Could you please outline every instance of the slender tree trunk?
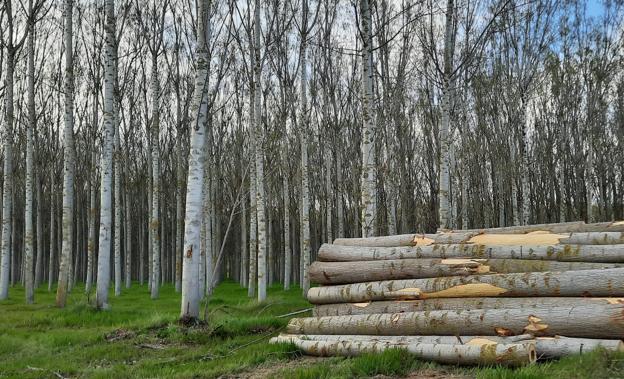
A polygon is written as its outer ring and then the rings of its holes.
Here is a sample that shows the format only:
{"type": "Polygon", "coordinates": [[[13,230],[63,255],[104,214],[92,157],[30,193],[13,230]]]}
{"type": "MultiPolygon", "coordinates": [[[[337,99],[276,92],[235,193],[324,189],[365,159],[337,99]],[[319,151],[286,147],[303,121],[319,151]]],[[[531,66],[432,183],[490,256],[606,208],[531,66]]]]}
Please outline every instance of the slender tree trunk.
{"type": "Polygon", "coordinates": [[[43,256],[44,252],[43,225],[43,203],[42,198],[41,183],[39,174],[35,171],[35,177],[37,209],[36,227],[37,241],[37,254],[35,270],[35,288],[39,287],[42,281],[44,265],[44,261],[43,256]]]}
{"type": "Polygon", "coordinates": [[[160,259],[160,208],[159,202],[160,194],[160,175],[159,138],[160,116],[159,108],[160,90],[160,82],[158,76],[157,63],[157,53],[152,53],[152,123],[151,127],[152,149],[152,174],[153,182],[150,226],[152,233],[152,249],[151,253],[152,259],[152,275],[151,298],[156,299],[159,297],[161,264],[160,259]]]}
{"type": "Polygon", "coordinates": [[[290,193],[288,175],[288,158],[289,160],[288,152],[287,131],[285,131],[284,141],[282,149],[283,181],[283,188],[284,226],[283,230],[284,246],[284,290],[289,290],[291,281],[292,263],[291,255],[290,232],[290,193]]]}
{"type": "Polygon", "coordinates": [[[301,94],[300,114],[301,124],[300,128],[301,136],[301,195],[302,199],[301,230],[300,277],[300,283],[305,297],[310,286],[308,274],[308,267],[310,263],[310,220],[309,222],[310,213],[308,161],[308,143],[307,143],[309,123],[308,101],[307,94],[307,67],[308,9],[308,4],[307,0],[303,0],[302,7],[302,16],[300,58],[300,65],[301,74],[300,78],[301,84],[300,88],[301,94]]]}
{"type": "Polygon", "coordinates": [[[115,296],[121,295],[122,280],[121,263],[121,249],[122,229],[121,225],[122,221],[121,176],[121,150],[119,134],[119,129],[115,129],[114,156],[114,280],[115,296]]]}
{"type": "Polygon", "coordinates": [[[178,137],[176,153],[176,172],[177,176],[176,199],[176,206],[175,249],[175,288],[176,292],[180,292],[182,283],[182,250],[183,246],[182,233],[184,227],[183,212],[183,195],[184,177],[182,155],[182,142],[178,137]]]}
{"type": "MultiPolygon", "coordinates": [[[[125,257],[125,287],[129,289],[131,287],[132,251],[131,245],[132,241],[131,235],[132,237],[131,226],[132,228],[130,205],[130,198],[127,187],[124,191],[125,215],[125,257]]],[[[126,166],[126,176],[128,174],[127,165],[126,166]]]]}
{"type": "Polygon", "coordinates": [[[256,207],[258,227],[258,256],[257,260],[258,270],[258,301],[264,301],[266,298],[267,276],[267,235],[266,230],[265,207],[264,170],[264,134],[262,130],[261,103],[261,73],[260,50],[260,0],[256,0],[254,14],[254,60],[253,64],[254,74],[254,91],[253,106],[255,109],[255,115],[253,128],[256,142],[257,142],[255,154],[256,176],[256,207]]]}
{"type": "Polygon", "coordinates": [[[199,316],[200,293],[198,285],[199,277],[200,234],[202,210],[202,191],[204,175],[205,152],[204,154],[205,128],[207,119],[208,89],[206,85],[208,76],[208,57],[206,35],[209,21],[208,12],[208,0],[199,0],[198,5],[198,25],[196,57],[195,92],[190,110],[191,116],[191,143],[189,157],[189,164],[187,184],[183,268],[182,275],[181,319],[196,320],[199,316]]]}
{"type": "MultiPolygon", "coordinates": [[[[90,188],[89,215],[88,220],[89,224],[87,250],[87,269],[85,287],[85,293],[89,294],[91,290],[93,278],[93,269],[95,254],[95,233],[97,212],[96,197],[96,187],[94,183],[95,177],[90,182],[90,188]]],[[[93,161],[95,164],[95,151],[93,154],[93,161]]]]}
{"type": "Polygon", "coordinates": [[[48,276],[48,292],[51,292],[53,280],[55,263],[54,261],[56,244],[56,217],[55,180],[55,176],[53,171],[51,180],[50,191],[50,205],[51,209],[50,224],[50,248],[49,253],[48,276]]]}
{"type": "Polygon", "coordinates": [[[360,0],[360,19],[362,30],[362,106],[362,114],[363,124],[361,145],[362,157],[361,190],[361,215],[362,237],[369,237],[375,235],[376,205],[376,178],[375,155],[375,129],[373,117],[373,78],[374,74],[373,67],[372,22],[370,4],[369,0],[360,0]]]}
{"type": "Polygon", "coordinates": [[[28,114],[26,152],[25,204],[24,252],[25,254],[25,293],[26,303],[31,304],[34,302],[34,292],[35,284],[33,274],[34,241],[33,214],[33,180],[34,174],[33,170],[34,166],[33,162],[34,148],[34,131],[36,119],[35,109],[34,74],[34,25],[32,0],[28,0],[28,7],[29,16],[28,24],[27,61],[28,68],[27,70],[28,114]]]}
{"type": "Polygon", "coordinates": [[[2,234],[2,254],[0,262],[0,300],[4,300],[8,298],[10,269],[12,265],[11,256],[12,215],[13,199],[13,166],[12,157],[13,135],[14,111],[14,78],[15,50],[12,48],[7,50],[5,80],[5,121],[4,146],[4,168],[3,189],[2,234]]]}
{"type": "Polygon", "coordinates": [[[65,0],[65,11],[64,19],[65,25],[65,31],[64,35],[66,75],[65,80],[65,117],[64,140],[64,177],[63,200],[63,216],[62,229],[63,239],[60,260],[60,265],[56,299],[56,305],[61,308],[65,306],[66,302],[67,292],[69,290],[70,270],[72,255],[73,237],[72,232],[74,208],[74,178],[75,162],[73,132],[74,89],[73,64],[73,25],[72,21],[73,11],[73,0],[65,0]]]}
{"type": "Polygon", "coordinates": [[[101,164],[100,209],[100,220],[96,301],[98,309],[105,309],[109,307],[108,300],[108,293],[110,281],[110,257],[112,222],[112,189],[114,136],[115,132],[114,103],[114,68],[117,64],[115,33],[116,25],[113,0],[105,0],[105,53],[106,57],[104,95],[104,134],[101,164]]]}

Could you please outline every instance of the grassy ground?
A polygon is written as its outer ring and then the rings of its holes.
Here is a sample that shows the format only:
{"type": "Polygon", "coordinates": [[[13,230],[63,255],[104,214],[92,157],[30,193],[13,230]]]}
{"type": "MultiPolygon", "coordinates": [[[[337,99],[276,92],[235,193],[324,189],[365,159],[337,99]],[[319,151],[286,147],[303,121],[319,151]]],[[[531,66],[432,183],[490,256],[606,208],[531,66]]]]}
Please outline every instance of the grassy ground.
{"type": "Polygon", "coordinates": [[[299,288],[284,293],[278,286],[270,288],[268,300],[261,304],[247,298],[246,291],[230,281],[219,285],[207,309],[208,322],[205,326],[189,328],[178,325],[179,297],[171,286],[163,286],[159,300],[151,301],[146,288],[135,286],[120,297],[111,299],[112,310],[103,312],[94,311],[80,286],[74,289],[67,307],[61,310],[54,307],[54,296],[42,288],[36,292],[36,305],[24,305],[22,288],[12,288],[9,301],[0,302],[0,378],[146,378],[252,377],[293,378],[412,377],[447,378],[475,377],[485,378],[624,378],[624,355],[615,355],[599,352],[515,370],[496,368],[464,369],[421,362],[401,351],[391,351],[378,355],[368,355],[352,359],[334,358],[324,359],[304,357],[292,345],[268,345],[266,340],[285,328],[288,319],[275,317],[310,306],[301,298],[299,288]]]}

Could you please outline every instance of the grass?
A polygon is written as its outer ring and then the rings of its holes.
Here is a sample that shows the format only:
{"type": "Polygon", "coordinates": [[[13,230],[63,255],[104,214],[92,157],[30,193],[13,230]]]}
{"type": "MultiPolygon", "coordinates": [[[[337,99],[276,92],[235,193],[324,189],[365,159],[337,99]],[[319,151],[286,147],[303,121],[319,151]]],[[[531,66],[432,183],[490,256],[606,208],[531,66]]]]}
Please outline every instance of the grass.
{"type": "Polygon", "coordinates": [[[302,356],[293,345],[268,345],[268,339],[283,330],[289,319],[276,316],[309,307],[298,288],[285,292],[277,285],[270,288],[267,301],[260,304],[246,296],[246,291],[233,282],[224,282],[217,288],[207,308],[208,322],[204,325],[188,328],[177,323],[180,301],[172,286],[163,286],[159,300],[150,300],[147,288],[135,285],[117,298],[111,297],[112,311],[95,311],[80,286],[75,287],[64,310],[54,307],[54,293],[49,293],[43,287],[36,292],[36,304],[27,306],[23,302],[23,288],[11,288],[9,300],[0,302],[0,378],[201,378],[250,376],[281,378],[356,378],[380,375],[399,377],[415,372],[434,372],[437,377],[518,378],[624,378],[624,355],[609,354],[603,351],[513,370],[499,367],[483,368],[458,368],[419,361],[405,352],[396,350],[349,359],[339,358],[315,359],[302,356]]]}

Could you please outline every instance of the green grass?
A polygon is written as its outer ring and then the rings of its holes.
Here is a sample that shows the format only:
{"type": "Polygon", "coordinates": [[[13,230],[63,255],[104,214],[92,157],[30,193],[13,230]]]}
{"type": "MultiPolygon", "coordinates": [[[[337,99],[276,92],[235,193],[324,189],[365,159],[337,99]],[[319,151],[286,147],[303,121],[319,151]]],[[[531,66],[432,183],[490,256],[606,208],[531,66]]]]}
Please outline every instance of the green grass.
{"type": "Polygon", "coordinates": [[[275,317],[309,307],[297,287],[286,293],[277,285],[269,289],[268,300],[261,304],[247,298],[246,290],[231,282],[226,282],[217,287],[207,308],[208,322],[204,325],[188,328],[177,323],[181,299],[171,286],[163,286],[159,300],[150,300],[146,286],[124,290],[121,297],[111,297],[112,310],[108,311],[95,311],[79,285],[74,289],[64,310],[54,307],[54,293],[49,293],[43,287],[36,292],[36,305],[24,305],[22,287],[11,288],[9,300],[0,302],[0,378],[56,378],[60,376],[76,378],[192,378],[233,377],[254,373],[260,377],[283,378],[355,378],[381,375],[400,377],[416,372],[433,372],[440,377],[447,375],[483,378],[624,378],[624,354],[615,355],[600,351],[585,355],[513,370],[498,367],[486,368],[458,368],[419,361],[405,352],[394,350],[375,355],[366,355],[351,359],[337,358],[315,359],[302,356],[293,345],[268,345],[268,339],[283,330],[289,319],[275,317]]]}

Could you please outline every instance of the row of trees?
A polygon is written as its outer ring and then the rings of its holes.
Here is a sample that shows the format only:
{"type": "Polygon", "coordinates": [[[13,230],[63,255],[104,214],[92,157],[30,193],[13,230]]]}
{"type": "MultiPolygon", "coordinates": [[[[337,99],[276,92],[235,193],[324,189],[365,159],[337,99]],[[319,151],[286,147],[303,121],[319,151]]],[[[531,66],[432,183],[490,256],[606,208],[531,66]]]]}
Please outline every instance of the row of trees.
{"type": "Polygon", "coordinates": [[[51,291],[57,282],[57,304],[62,307],[75,282],[84,281],[88,295],[96,282],[97,307],[106,308],[111,280],[117,297],[134,282],[148,285],[155,300],[163,283],[172,282],[182,294],[182,315],[193,319],[199,316],[199,301],[221,278],[234,278],[262,302],[268,285],[280,280],[286,289],[294,282],[308,289],[307,267],[319,245],[333,238],[575,220],[601,221],[624,217],[624,100],[622,3],[606,0],[590,17],[586,2],[545,0],[417,1],[259,0],[227,1],[151,0],[147,2],[100,0],[30,0],[26,3],[2,0],[0,19],[3,114],[2,239],[0,265],[0,299],[7,298],[10,285],[21,281],[26,287],[26,302],[34,301],[34,289],[46,280],[51,291]]]}

